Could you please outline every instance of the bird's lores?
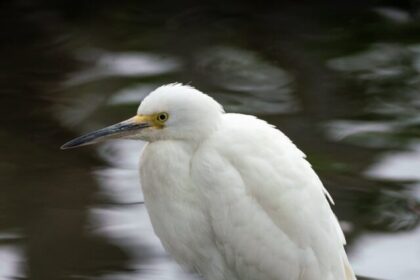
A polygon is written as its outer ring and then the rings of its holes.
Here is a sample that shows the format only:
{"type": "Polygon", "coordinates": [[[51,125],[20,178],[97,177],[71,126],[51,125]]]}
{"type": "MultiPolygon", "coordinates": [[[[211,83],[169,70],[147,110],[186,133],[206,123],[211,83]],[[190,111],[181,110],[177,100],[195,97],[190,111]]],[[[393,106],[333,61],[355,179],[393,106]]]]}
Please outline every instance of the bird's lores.
{"type": "Polygon", "coordinates": [[[328,194],[302,152],[279,130],[256,117],[242,114],[225,113],[221,105],[207,95],[189,86],[178,84],[171,84],[160,87],[148,95],[140,105],[136,116],[128,120],[77,138],[63,145],[63,149],[72,148],[114,138],[127,138],[148,141],[142,153],[140,165],[140,176],[146,205],[154,230],[165,248],[177,262],[199,273],[208,280],[356,280],[344,249],[345,239],[338,222],[326,198],[328,194]]]}

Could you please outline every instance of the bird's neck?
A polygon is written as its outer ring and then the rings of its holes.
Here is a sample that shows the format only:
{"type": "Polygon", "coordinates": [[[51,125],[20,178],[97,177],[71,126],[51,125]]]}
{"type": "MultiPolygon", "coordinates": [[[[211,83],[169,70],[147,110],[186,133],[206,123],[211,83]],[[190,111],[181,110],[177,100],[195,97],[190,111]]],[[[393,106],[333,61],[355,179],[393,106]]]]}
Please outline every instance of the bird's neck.
{"type": "Polygon", "coordinates": [[[168,196],[176,197],[179,192],[183,192],[184,189],[190,187],[188,181],[190,178],[191,161],[193,157],[195,149],[195,146],[188,142],[182,141],[166,140],[149,143],[145,148],[142,154],[140,164],[140,177],[145,197],[159,201],[163,198],[168,196]]]}

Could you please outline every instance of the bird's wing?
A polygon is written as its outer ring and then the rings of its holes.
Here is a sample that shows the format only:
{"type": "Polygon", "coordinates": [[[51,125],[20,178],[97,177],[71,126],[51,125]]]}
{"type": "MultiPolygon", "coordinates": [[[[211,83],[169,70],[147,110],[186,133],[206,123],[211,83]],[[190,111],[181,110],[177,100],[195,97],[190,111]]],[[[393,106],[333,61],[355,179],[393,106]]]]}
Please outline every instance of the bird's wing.
{"type": "Polygon", "coordinates": [[[203,194],[218,248],[222,253],[228,266],[236,273],[239,279],[294,280],[350,280],[355,279],[343,247],[345,240],[339,224],[326,199],[323,185],[300,150],[282,133],[266,123],[253,117],[236,114],[226,114],[222,128],[198,149],[192,161],[192,175],[194,182],[203,194]]]}

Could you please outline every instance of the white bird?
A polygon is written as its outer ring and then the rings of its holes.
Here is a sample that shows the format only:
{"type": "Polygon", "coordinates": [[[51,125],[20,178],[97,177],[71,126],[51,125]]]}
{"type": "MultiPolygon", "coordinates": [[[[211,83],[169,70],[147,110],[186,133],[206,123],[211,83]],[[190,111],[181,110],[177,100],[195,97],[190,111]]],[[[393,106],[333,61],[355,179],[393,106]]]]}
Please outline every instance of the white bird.
{"type": "Polygon", "coordinates": [[[201,274],[206,280],[351,280],[356,279],[344,250],[345,238],[337,220],[327,200],[329,195],[301,151],[281,132],[273,126],[253,116],[224,112],[222,106],[209,96],[191,87],[175,83],[162,86],[148,95],[140,105],[136,116],[128,120],[77,138],[63,145],[64,149],[100,142],[112,138],[127,138],[148,141],[141,155],[140,175],[146,206],[155,232],[165,248],[178,263],[201,274]]]}

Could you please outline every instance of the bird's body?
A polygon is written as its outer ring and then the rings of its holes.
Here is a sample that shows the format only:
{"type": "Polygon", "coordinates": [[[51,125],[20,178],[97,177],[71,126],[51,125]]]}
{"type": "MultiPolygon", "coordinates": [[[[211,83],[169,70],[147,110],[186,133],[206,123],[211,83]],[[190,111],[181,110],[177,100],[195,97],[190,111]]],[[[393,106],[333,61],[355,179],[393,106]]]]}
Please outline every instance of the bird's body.
{"type": "Polygon", "coordinates": [[[141,178],[146,204],[156,233],[160,238],[164,246],[178,262],[198,271],[210,280],[255,280],[259,279],[274,280],[290,279],[303,280],[346,280],[354,279],[343,247],[344,237],[325,197],[322,184],[304,157],[303,153],[282,133],[266,123],[253,117],[239,114],[224,114],[219,129],[198,145],[193,145],[177,140],[157,141],[146,146],[141,161],[141,178]]]}
{"type": "Polygon", "coordinates": [[[148,141],[141,158],[140,167],[140,176],[146,204],[154,230],[167,250],[177,262],[199,273],[208,280],[356,280],[344,250],[344,236],[326,198],[328,194],[302,152],[282,133],[274,127],[252,116],[225,113],[220,105],[210,97],[190,87],[177,84],[160,87],[148,96],[140,105],[137,116],[127,121],[81,137],[66,144],[64,148],[79,146],[95,142],[110,135],[119,135],[148,141]]]}

